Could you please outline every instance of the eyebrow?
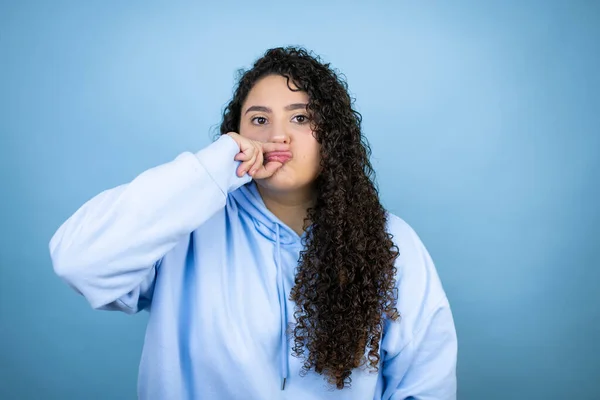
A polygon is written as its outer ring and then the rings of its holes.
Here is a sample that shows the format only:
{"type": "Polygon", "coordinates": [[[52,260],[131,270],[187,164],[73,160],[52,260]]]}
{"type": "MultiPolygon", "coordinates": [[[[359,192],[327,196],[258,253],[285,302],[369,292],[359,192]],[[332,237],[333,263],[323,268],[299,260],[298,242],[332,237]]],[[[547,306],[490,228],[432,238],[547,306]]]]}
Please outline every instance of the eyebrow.
{"type": "MultiPolygon", "coordinates": [[[[246,110],[245,114],[252,111],[258,111],[268,113],[272,113],[272,109],[268,108],[269,107],[255,105],[250,107],[246,110]]],[[[287,111],[291,111],[299,109],[306,109],[308,104],[304,103],[294,103],[289,105],[284,108],[287,111]]]]}

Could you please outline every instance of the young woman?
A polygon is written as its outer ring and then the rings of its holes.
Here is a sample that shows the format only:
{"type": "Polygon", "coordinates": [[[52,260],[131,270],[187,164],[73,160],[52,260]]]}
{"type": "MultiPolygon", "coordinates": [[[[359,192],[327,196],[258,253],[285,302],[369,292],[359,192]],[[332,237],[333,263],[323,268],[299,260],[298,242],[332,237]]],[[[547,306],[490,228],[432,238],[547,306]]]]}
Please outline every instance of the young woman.
{"type": "Polygon", "coordinates": [[[49,243],[55,272],[87,299],[93,308],[134,313],[146,309],[150,314],[139,373],[138,392],[141,399],[454,399],[456,395],[456,335],[450,306],[431,259],[415,232],[401,218],[386,212],[380,204],[369,159],[369,149],[361,130],[361,117],[353,108],[346,85],[329,66],[302,48],[271,48],[242,76],[233,98],[224,111],[220,138],[196,153],[184,152],[168,163],[146,170],[129,183],[104,191],[87,202],[59,228],[49,243]]]}

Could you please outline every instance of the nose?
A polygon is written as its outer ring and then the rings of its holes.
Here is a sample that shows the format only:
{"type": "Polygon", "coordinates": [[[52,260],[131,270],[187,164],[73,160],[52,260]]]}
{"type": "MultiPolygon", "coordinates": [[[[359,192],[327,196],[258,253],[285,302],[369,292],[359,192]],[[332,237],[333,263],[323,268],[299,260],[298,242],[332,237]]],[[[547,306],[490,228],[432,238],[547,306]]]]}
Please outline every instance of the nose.
{"type": "Polygon", "coordinates": [[[280,127],[280,128],[275,129],[272,133],[270,139],[271,142],[289,144],[290,142],[290,138],[289,134],[285,131],[285,129],[280,127]]]}

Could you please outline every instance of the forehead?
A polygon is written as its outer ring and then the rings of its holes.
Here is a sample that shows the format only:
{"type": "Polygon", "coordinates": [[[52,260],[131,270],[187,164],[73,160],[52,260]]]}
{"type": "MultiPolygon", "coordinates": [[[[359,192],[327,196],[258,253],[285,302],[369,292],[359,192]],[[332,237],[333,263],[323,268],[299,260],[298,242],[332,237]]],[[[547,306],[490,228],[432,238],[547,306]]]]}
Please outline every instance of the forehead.
{"type": "Polygon", "coordinates": [[[248,94],[245,104],[252,105],[262,105],[266,106],[273,105],[280,105],[285,106],[292,103],[307,103],[309,99],[308,93],[301,91],[294,91],[289,88],[298,89],[290,79],[289,85],[286,77],[279,75],[270,75],[258,80],[248,94]]]}

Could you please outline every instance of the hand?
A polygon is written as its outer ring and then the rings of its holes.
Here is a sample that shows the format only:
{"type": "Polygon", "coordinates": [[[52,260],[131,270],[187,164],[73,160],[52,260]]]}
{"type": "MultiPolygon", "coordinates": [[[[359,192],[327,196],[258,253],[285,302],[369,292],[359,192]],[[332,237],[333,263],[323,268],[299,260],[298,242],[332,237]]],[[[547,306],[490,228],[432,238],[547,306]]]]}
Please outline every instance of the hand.
{"type": "Polygon", "coordinates": [[[289,151],[289,144],[269,142],[265,143],[249,139],[242,136],[235,132],[228,132],[227,135],[233,138],[239,146],[240,152],[233,158],[237,161],[242,161],[241,165],[238,167],[237,174],[240,177],[247,173],[255,179],[263,179],[271,177],[283,164],[277,161],[271,161],[263,165],[264,159],[264,153],[276,151],[289,151]]]}

